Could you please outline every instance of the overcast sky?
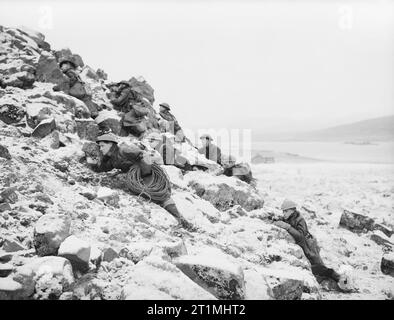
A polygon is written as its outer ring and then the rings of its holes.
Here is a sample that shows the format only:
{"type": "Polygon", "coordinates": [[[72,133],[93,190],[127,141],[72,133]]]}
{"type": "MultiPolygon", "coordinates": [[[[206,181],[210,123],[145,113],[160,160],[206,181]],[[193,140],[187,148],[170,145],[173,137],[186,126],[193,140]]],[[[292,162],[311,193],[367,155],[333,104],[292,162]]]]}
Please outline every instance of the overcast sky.
{"type": "Polygon", "coordinates": [[[23,25],[42,32],[55,49],[67,47],[82,56],[85,63],[94,68],[103,68],[109,75],[110,80],[119,80],[141,75],[155,88],[156,105],[160,102],[168,102],[181,123],[188,128],[247,128],[264,131],[286,131],[318,129],[339,124],[392,114],[394,110],[394,1],[297,1],[232,1],[228,2],[208,1],[159,1],[130,2],[113,0],[106,2],[61,1],[43,2],[1,1],[0,6],[0,24],[7,26],[23,25]]]}

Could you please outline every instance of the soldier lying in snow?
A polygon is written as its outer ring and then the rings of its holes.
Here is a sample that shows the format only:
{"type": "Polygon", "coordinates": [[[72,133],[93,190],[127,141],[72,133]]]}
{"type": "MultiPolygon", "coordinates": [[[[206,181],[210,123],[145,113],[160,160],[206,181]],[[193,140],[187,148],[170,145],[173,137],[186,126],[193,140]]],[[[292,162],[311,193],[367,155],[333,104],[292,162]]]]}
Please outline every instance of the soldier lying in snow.
{"type": "MultiPolygon", "coordinates": [[[[142,181],[137,182],[142,184],[141,186],[141,190],[136,190],[136,192],[143,194],[145,187],[151,187],[155,182],[152,171],[152,163],[147,153],[139,146],[135,144],[119,144],[115,135],[110,133],[101,135],[97,139],[101,153],[103,156],[101,160],[93,159],[87,156],[87,161],[96,172],[105,172],[114,169],[119,169],[123,172],[127,172],[136,164],[139,168],[142,181]]],[[[183,227],[190,230],[194,229],[192,225],[180,214],[176,206],[169,193],[162,201],[156,201],[152,200],[161,206],[174,216],[183,227]]],[[[167,179],[167,176],[162,176],[161,179],[167,179]]]]}
{"type": "Polygon", "coordinates": [[[283,221],[275,221],[274,225],[284,229],[293,237],[296,243],[300,246],[311,265],[312,272],[318,282],[320,283],[325,280],[334,280],[342,291],[351,291],[349,280],[346,275],[341,275],[334,270],[325,266],[320,255],[320,249],[315,238],[309,233],[307,225],[304,219],[296,208],[296,204],[290,200],[285,200],[282,205],[281,208],[283,212],[283,221]]]}

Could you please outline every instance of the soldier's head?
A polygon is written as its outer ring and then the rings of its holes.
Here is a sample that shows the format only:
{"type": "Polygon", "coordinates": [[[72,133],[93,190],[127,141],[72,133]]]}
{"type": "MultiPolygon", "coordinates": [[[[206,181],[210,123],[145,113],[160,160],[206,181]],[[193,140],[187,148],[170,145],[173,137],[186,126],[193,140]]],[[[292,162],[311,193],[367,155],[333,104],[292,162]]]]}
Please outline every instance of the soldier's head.
{"type": "Polygon", "coordinates": [[[170,107],[168,103],[162,103],[160,105],[159,103],[160,110],[158,111],[162,112],[165,112],[170,110],[170,107]]]}
{"type": "Polygon", "coordinates": [[[283,213],[284,218],[287,219],[296,211],[296,207],[297,207],[296,203],[286,198],[282,204],[281,208],[283,213]]]}
{"type": "Polygon", "coordinates": [[[70,69],[76,69],[77,66],[76,65],[73,61],[65,59],[66,60],[62,60],[59,64],[59,66],[62,71],[66,71],[70,69]]]}
{"type": "Polygon", "coordinates": [[[100,151],[104,156],[108,154],[113,146],[118,144],[118,141],[115,135],[111,133],[107,133],[100,136],[96,139],[96,143],[99,145],[100,151]]]}
{"type": "Polygon", "coordinates": [[[212,138],[209,134],[203,134],[200,138],[201,142],[203,146],[208,146],[206,145],[210,144],[213,139],[212,138]]]}

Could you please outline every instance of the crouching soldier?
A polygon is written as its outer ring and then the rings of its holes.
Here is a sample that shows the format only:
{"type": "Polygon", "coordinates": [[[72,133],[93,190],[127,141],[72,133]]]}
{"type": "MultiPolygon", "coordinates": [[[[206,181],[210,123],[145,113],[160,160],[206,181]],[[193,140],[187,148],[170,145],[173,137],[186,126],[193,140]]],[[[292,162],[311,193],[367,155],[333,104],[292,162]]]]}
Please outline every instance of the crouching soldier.
{"type": "Polygon", "coordinates": [[[66,86],[62,85],[57,85],[53,87],[53,91],[63,91],[68,94],[84,102],[87,108],[89,109],[90,115],[93,119],[97,117],[99,107],[92,101],[91,96],[92,95],[90,87],[82,81],[77,71],[77,66],[75,62],[71,59],[62,59],[59,64],[61,70],[67,78],[68,82],[66,86]]]}
{"type": "Polygon", "coordinates": [[[342,291],[349,291],[347,284],[348,280],[345,275],[342,276],[332,269],[325,266],[320,255],[320,249],[315,238],[309,233],[307,225],[304,219],[296,208],[296,204],[292,201],[286,199],[281,206],[283,213],[283,221],[275,221],[274,225],[284,229],[293,237],[296,243],[300,246],[311,265],[312,272],[319,284],[324,280],[334,280],[342,291]]]}
{"type": "MultiPolygon", "coordinates": [[[[103,156],[101,160],[87,158],[87,162],[91,165],[93,170],[97,172],[103,172],[110,171],[113,169],[119,169],[125,173],[129,171],[132,166],[138,165],[142,181],[137,182],[141,184],[141,190],[135,190],[141,194],[143,194],[145,187],[151,187],[154,182],[152,172],[152,164],[147,153],[139,146],[135,144],[118,144],[116,136],[111,133],[101,135],[97,139],[101,154],[103,156]]],[[[179,212],[173,200],[170,196],[162,202],[155,202],[160,205],[177,219],[181,226],[192,231],[195,229],[179,212]]]]}

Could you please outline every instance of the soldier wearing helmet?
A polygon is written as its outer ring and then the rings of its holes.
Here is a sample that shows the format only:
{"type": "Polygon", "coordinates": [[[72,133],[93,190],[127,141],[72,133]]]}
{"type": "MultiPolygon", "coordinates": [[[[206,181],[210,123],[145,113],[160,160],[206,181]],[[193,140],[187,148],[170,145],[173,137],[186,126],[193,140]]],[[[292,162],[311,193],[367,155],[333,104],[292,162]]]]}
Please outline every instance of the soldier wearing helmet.
{"type": "Polygon", "coordinates": [[[221,149],[217,146],[212,143],[213,139],[212,138],[209,134],[203,134],[200,138],[202,145],[202,147],[198,149],[198,150],[200,154],[204,154],[207,159],[214,161],[221,165],[221,149]]]}
{"type": "Polygon", "coordinates": [[[311,265],[312,272],[319,283],[320,283],[324,280],[332,280],[336,282],[339,288],[343,291],[347,290],[343,284],[346,284],[346,280],[334,270],[325,266],[320,255],[320,249],[315,238],[309,233],[307,225],[297,208],[296,203],[289,199],[285,199],[281,206],[281,210],[283,211],[283,221],[278,221],[274,222],[275,225],[286,230],[293,237],[296,242],[302,249],[304,253],[311,265]]]}
{"type": "MultiPolygon", "coordinates": [[[[106,172],[115,169],[119,169],[124,173],[128,172],[131,167],[136,164],[139,166],[141,173],[141,177],[144,184],[150,184],[152,181],[152,160],[148,152],[145,151],[143,146],[132,143],[133,144],[118,144],[118,139],[113,133],[106,133],[99,136],[96,141],[99,147],[102,158],[98,160],[87,159],[88,164],[97,172],[106,172]]],[[[162,202],[158,203],[160,205],[176,218],[183,227],[193,230],[193,226],[180,214],[171,196],[162,202]]],[[[145,190],[141,190],[142,193],[145,190]]]]}

